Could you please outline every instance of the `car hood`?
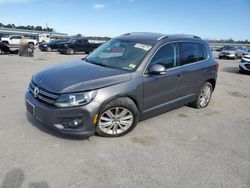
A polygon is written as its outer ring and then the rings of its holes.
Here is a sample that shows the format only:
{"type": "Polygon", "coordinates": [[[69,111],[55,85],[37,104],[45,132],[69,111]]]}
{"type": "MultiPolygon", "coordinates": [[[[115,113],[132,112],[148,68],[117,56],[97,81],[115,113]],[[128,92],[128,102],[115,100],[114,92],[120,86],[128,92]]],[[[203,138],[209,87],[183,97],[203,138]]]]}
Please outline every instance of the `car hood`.
{"type": "Polygon", "coordinates": [[[78,61],[66,63],[49,68],[41,71],[34,75],[32,79],[35,84],[39,87],[50,92],[55,93],[67,93],[84,91],[96,89],[123,82],[129,81],[131,78],[131,73],[125,70],[121,70],[104,67],[88,63],[87,61],[78,61]]]}

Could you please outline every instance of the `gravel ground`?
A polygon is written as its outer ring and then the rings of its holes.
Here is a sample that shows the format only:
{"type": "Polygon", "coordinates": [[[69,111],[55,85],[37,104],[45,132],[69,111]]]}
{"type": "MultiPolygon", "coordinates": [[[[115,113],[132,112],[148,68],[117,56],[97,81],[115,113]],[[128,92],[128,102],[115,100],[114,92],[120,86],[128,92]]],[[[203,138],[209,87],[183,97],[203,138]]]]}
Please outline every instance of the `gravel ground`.
{"type": "Polygon", "coordinates": [[[107,187],[199,187],[218,187],[233,188],[250,187],[250,76],[239,74],[237,68],[240,60],[218,60],[220,65],[217,85],[210,105],[205,109],[198,110],[188,107],[183,107],[141,122],[130,134],[119,138],[105,138],[94,136],[87,140],[75,139],[58,134],[35,121],[28,121],[25,113],[24,94],[33,73],[48,66],[72,60],[80,59],[84,54],[70,56],[53,53],[47,53],[37,52],[33,58],[4,55],[0,56],[0,175],[0,188],[14,187],[46,188],[107,187]]]}

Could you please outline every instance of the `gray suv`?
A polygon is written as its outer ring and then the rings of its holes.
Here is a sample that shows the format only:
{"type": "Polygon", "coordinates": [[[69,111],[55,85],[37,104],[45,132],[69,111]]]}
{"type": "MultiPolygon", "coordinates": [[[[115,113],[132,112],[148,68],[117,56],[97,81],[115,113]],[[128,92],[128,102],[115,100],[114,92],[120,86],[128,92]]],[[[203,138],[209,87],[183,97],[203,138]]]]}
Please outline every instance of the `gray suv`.
{"type": "Polygon", "coordinates": [[[140,121],[153,116],[187,104],[197,108],[205,108],[209,103],[216,84],[218,65],[212,54],[208,43],[196,36],[186,35],[167,35],[152,33],[128,33],[112,39],[102,45],[84,59],[77,61],[58,65],[44,70],[38,73],[33,76],[26,94],[26,106],[27,110],[33,117],[61,133],[77,136],[88,137],[95,134],[102,136],[113,137],[121,136],[131,131],[136,125],[140,121]]]}

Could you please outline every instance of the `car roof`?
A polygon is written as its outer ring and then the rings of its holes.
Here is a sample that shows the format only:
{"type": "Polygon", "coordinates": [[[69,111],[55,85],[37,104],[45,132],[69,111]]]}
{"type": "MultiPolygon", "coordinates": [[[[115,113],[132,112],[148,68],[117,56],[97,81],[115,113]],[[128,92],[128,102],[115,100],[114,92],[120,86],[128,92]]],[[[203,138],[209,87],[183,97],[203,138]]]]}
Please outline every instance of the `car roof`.
{"type": "Polygon", "coordinates": [[[201,40],[201,38],[197,36],[193,35],[181,34],[174,34],[166,35],[168,34],[155,33],[139,32],[135,32],[133,33],[127,33],[120,36],[116,37],[116,39],[124,40],[133,41],[144,43],[156,44],[158,42],[164,40],[189,39],[196,39],[201,40]]]}

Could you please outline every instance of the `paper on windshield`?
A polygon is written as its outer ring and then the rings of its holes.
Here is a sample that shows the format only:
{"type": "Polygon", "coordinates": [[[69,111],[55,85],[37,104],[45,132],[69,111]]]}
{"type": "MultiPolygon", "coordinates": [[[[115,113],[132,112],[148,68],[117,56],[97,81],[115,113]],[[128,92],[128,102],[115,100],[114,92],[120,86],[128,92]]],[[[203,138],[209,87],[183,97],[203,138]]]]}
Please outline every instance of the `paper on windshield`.
{"type": "Polygon", "coordinates": [[[142,49],[146,51],[149,51],[151,48],[151,46],[146,44],[138,43],[137,44],[136,43],[134,47],[142,49]]]}

